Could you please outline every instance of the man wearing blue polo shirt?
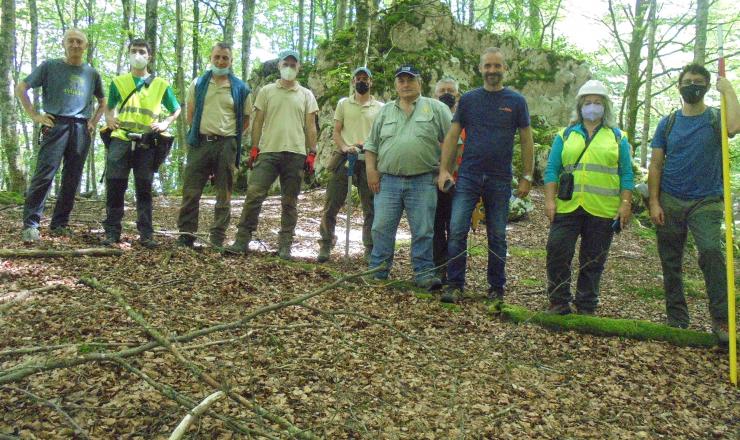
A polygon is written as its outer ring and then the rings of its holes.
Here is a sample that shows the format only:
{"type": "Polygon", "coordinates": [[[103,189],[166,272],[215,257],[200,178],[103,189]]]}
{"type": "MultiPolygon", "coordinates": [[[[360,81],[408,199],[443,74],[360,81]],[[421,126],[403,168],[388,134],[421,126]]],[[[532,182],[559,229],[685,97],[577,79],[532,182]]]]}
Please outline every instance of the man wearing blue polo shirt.
{"type": "Polygon", "coordinates": [[[467,249],[467,235],[470,228],[472,213],[478,200],[482,196],[485,209],[488,244],[488,265],[487,274],[489,299],[503,299],[505,282],[506,238],[506,229],[511,191],[513,144],[515,132],[519,131],[522,153],[523,171],[519,181],[517,196],[522,197],[527,195],[531,187],[533,168],[533,141],[527,104],[523,96],[503,86],[503,76],[507,68],[503,54],[499,48],[488,48],[481,54],[479,69],[483,77],[484,85],[463,95],[460,100],[451,127],[444,141],[438,186],[443,189],[445,181],[453,179],[451,174],[457,154],[458,140],[464,128],[467,136],[465,150],[460,166],[453,199],[450,232],[448,243],[448,289],[441,297],[442,302],[456,302],[464,289],[467,249]]]}

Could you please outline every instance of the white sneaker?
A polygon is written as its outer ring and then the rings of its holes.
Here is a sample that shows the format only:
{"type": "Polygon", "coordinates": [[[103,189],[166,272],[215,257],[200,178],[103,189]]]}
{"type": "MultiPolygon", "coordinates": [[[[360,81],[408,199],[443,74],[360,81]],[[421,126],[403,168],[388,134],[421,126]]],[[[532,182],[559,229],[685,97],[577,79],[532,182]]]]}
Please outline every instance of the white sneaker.
{"type": "Polygon", "coordinates": [[[40,241],[40,237],[38,229],[33,227],[25,227],[22,232],[22,242],[29,244],[40,241]]]}

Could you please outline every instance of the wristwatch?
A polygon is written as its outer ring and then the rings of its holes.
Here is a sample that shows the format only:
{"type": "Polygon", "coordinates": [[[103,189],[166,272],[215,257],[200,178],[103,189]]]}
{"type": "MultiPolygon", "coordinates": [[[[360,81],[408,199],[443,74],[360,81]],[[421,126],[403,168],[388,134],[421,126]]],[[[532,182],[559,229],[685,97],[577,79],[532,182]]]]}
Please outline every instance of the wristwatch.
{"type": "Polygon", "coordinates": [[[533,178],[531,174],[525,174],[527,175],[523,175],[521,178],[526,180],[531,183],[533,182],[533,178]]]}

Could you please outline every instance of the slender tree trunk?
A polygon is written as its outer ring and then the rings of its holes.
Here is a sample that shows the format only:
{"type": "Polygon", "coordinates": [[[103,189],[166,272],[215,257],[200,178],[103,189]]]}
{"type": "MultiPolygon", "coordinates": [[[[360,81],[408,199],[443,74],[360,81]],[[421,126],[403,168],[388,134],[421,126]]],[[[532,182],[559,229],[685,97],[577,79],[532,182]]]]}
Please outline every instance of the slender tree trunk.
{"type": "Polygon", "coordinates": [[[707,29],[709,5],[709,0],[697,0],[696,13],[696,33],[693,62],[701,65],[705,65],[705,57],[707,38],[707,29]]]}
{"type": "Polygon", "coordinates": [[[339,30],[344,29],[346,25],[347,11],[347,0],[338,0],[335,5],[336,6],[335,25],[335,31],[339,30]]]}
{"type": "Polygon", "coordinates": [[[192,43],[193,58],[192,61],[192,78],[195,78],[199,75],[201,66],[200,61],[199,49],[200,39],[200,4],[199,0],[193,0],[193,20],[192,43]]]}
{"type": "Polygon", "coordinates": [[[60,23],[62,30],[62,32],[66,32],[67,27],[63,11],[63,7],[59,0],[55,0],[55,4],[60,23]]]}
{"type": "MultiPolygon", "coordinates": [[[[31,36],[31,46],[30,50],[31,62],[31,70],[35,69],[38,65],[38,35],[39,31],[38,22],[38,12],[36,0],[29,0],[29,12],[31,36]]],[[[34,162],[38,152],[39,125],[34,122],[33,127],[31,143],[31,148],[33,149],[32,156],[33,160],[29,161],[29,165],[27,173],[31,173],[30,164],[34,162]]],[[[33,100],[33,104],[36,111],[39,110],[40,103],[38,95],[34,93],[33,100]]]]}
{"type": "Polygon", "coordinates": [[[541,0],[529,0],[528,5],[528,25],[530,36],[532,42],[536,42],[541,40],[541,36],[542,28],[541,26],[542,22],[540,14],[541,14],[541,0]]]}
{"type": "Polygon", "coordinates": [[[625,93],[625,100],[626,104],[623,128],[627,133],[629,139],[635,139],[639,100],[640,78],[640,67],[642,60],[641,51],[643,47],[646,29],[645,22],[645,17],[647,10],[648,3],[643,0],[636,0],[634,10],[634,25],[629,46],[627,65],[627,73],[628,75],[625,93]]]}
{"type": "Polygon", "coordinates": [[[249,73],[251,50],[252,34],[254,25],[255,11],[255,0],[242,0],[242,11],[243,15],[242,24],[242,78],[245,82],[249,77],[249,73]]]}
{"type": "Polygon", "coordinates": [[[235,28],[237,8],[237,0],[229,0],[225,21],[223,41],[233,45],[234,39],[235,28]]]}
{"type": "Polygon", "coordinates": [[[7,165],[8,185],[9,190],[21,193],[25,191],[25,176],[19,163],[20,155],[17,131],[17,117],[15,101],[13,90],[12,70],[14,65],[16,45],[16,5],[14,0],[2,0],[0,27],[0,137],[2,141],[2,154],[4,161],[7,165]]]}
{"type": "Polygon", "coordinates": [[[492,32],[493,28],[494,21],[495,15],[495,11],[496,1],[494,0],[489,0],[488,13],[487,19],[486,28],[488,32],[492,32]]]}
{"type": "Polygon", "coordinates": [[[643,111],[643,123],[640,148],[640,162],[642,167],[647,167],[647,162],[648,139],[649,137],[652,94],[653,67],[656,54],[655,41],[655,36],[657,25],[656,14],[657,4],[656,0],[650,0],[648,20],[648,47],[646,71],[645,75],[646,81],[645,85],[643,111]]]}
{"type": "Polygon", "coordinates": [[[305,0],[298,0],[298,12],[297,16],[298,24],[298,39],[297,50],[302,60],[304,53],[305,33],[305,22],[304,18],[305,0]]]}
{"type": "MultiPolygon", "coordinates": [[[[183,18],[182,3],[176,0],[176,32],[175,47],[176,65],[175,86],[177,93],[177,99],[185,110],[186,102],[186,88],[184,74],[184,33],[182,24],[183,18]]],[[[183,111],[177,120],[176,129],[176,138],[177,144],[172,156],[176,167],[177,176],[176,178],[177,186],[181,187],[183,175],[183,159],[186,149],[186,128],[185,117],[186,111],[183,111]]]]}
{"type": "Polygon", "coordinates": [[[315,33],[316,4],[316,0],[309,0],[309,23],[307,39],[306,50],[306,54],[309,59],[311,59],[312,49],[315,39],[314,37],[315,33]]]}
{"type": "Polygon", "coordinates": [[[469,13],[467,22],[469,26],[473,26],[475,22],[475,0],[469,0],[469,9],[468,11],[469,13]]]}
{"type": "Polygon", "coordinates": [[[116,72],[116,76],[122,74],[125,62],[124,61],[124,53],[127,47],[127,43],[131,41],[132,37],[130,26],[133,2],[130,0],[121,0],[122,6],[122,23],[121,28],[123,33],[117,56],[116,72]]]}
{"type": "Polygon", "coordinates": [[[151,46],[153,55],[150,62],[150,67],[152,72],[156,72],[157,45],[158,41],[157,35],[158,17],[158,0],[146,0],[145,21],[145,32],[144,30],[145,39],[151,46]]]}
{"type": "Polygon", "coordinates": [[[371,22],[370,18],[371,0],[357,0],[356,5],[356,25],[355,27],[356,43],[358,47],[357,53],[362,55],[362,59],[357,60],[359,64],[366,65],[367,61],[367,57],[366,53],[370,31],[371,22]]]}
{"type": "MultiPolygon", "coordinates": [[[[87,178],[85,184],[86,193],[92,191],[95,196],[98,194],[95,161],[96,134],[97,128],[92,132],[92,139],[90,144],[89,153],[87,161],[87,178]]],[[[95,54],[96,56],[97,37],[94,35],[88,35],[89,42],[87,56],[87,63],[94,66],[95,54]]],[[[89,30],[94,25],[95,10],[95,0],[87,0],[87,24],[89,30]]]]}
{"type": "Polygon", "coordinates": [[[327,6],[325,0],[319,0],[319,6],[321,15],[325,38],[329,39],[331,38],[330,23],[328,16],[327,6]]]}

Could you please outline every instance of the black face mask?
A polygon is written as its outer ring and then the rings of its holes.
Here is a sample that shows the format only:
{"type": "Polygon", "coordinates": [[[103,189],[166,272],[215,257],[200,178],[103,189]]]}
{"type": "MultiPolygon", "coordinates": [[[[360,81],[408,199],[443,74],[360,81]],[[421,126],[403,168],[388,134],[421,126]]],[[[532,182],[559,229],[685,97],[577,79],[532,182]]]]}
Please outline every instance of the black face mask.
{"type": "Polygon", "coordinates": [[[445,104],[451,109],[455,104],[456,101],[455,96],[449,93],[446,93],[442,95],[437,99],[445,104]]]}
{"type": "Polygon", "coordinates": [[[691,84],[680,88],[680,93],[684,101],[689,104],[695,104],[702,100],[708,89],[707,86],[699,85],[695,84],[691,84]]]}
{"type": "Polygon", "coordinates": [[[355,89],[358,93],[362,95],[366,94],[369,90],[369,86],[367,82],[359,81],[355,83],[355,89]]]}

